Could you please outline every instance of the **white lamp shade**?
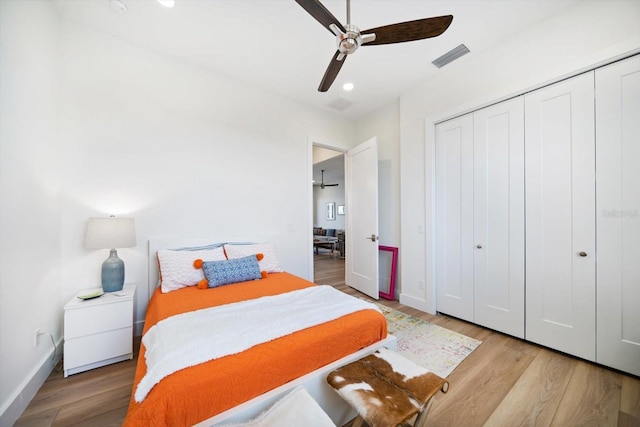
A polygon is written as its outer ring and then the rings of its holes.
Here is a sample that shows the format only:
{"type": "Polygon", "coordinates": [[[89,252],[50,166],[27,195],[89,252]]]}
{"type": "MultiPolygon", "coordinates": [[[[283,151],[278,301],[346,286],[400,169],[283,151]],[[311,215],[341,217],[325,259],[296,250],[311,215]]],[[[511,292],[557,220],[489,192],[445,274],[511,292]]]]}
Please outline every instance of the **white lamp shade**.
{"type": "Polygon", "coordinates": [[[94,249],[104,249],[127,248],[136,246],[136,239],[134,218],[120,218],[110,217],[108,218],[90,218],[87,226],[84,247],[94,249]]]}

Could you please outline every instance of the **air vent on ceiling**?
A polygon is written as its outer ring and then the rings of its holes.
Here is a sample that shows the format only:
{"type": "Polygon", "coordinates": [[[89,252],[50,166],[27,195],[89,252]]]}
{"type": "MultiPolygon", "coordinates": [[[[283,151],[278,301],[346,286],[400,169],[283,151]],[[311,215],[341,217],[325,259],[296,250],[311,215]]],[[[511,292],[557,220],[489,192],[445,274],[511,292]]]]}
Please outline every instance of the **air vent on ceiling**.
{"type": "Polygon", "coordinates": [[[352,105],[352,101],[342,97],[338,97],[332,101],[328,104],[326,105],[334,109],[341,111],[347,108],[352,105]]]}
{"type": "Polygon", "coordinates": [[[440,68],[470,52],[470,51],[464,44],[460,44],[460,45],[454,48],[433,61],[432,62],[436,67],[440,68]]]}

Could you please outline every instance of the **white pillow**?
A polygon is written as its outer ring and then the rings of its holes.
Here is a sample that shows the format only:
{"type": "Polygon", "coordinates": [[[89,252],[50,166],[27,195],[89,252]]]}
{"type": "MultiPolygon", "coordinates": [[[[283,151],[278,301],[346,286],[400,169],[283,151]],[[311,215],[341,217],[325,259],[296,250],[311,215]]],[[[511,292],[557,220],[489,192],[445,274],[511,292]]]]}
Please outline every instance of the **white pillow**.
{"type": "Polygon", "coordinates": [[[263,259],[259,261],[260,270],[269,273],[282,272],[284,271],[279,262],[276,253],[274,245],[270,243],[258,243],[256,244],[247,244],[243,245],[233,244],[225,244],[224,247],[228,259],[234,259],[256,254],[261,253],[264,255],[263,259]]]}
{"type": "Polygon", "coordinates": [[[298,387],[271,406],[269,409],[255,418],[246,422],[226,424],[220,427],[295,427],[302,426],[325,427],[336,427],[331,419],[307,391],[302,387],[298,387]]]}
{"type": "Polygon", "coordinates": [[[225,254],[222,246],[213,249],[203,250],[161,250],[157,251],[157,255],[161,281],[161,291],[165,293],[185,287],[197,285],[200,280],[204,279],[204,275],[202,269],[197,269],[192,265],[196,259],[201,259],[204,261],[215,261],[226,260],[225,254]]]}

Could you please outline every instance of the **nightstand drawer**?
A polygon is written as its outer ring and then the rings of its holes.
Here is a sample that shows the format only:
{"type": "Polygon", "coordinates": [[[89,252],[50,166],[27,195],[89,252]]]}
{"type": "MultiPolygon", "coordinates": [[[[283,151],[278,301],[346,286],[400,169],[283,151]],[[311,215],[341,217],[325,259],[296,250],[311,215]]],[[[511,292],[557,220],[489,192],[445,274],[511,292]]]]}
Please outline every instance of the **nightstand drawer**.
{"type": "Polygon", "coordinates": [[[75,338],[123,328],[131,327],[133,320],[133,300],[112,303],[76,308],[72,310],[66,310],[64,315],[65,333],[65,339],[71,340],[75,338]]]}
{"type": "Polygon", "coordinates": [[[64,348],[64,367],[65,371],[71,369],[90,364],[95,362],[109,359],[124,355],[131,354],[133,349],[132,338],[132,327],[121,329],[74,339],[65,339],[64,348]]]}

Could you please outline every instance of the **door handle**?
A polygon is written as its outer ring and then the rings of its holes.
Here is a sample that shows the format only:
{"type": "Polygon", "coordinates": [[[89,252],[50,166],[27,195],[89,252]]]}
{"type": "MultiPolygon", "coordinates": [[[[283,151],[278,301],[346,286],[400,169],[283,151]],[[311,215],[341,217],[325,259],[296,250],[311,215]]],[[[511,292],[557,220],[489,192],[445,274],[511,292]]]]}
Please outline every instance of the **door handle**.
{"type": "Polygon", "coordinates": [[[374,234],[373,233],[370,237],[366,237],[366,239],[373,241],[371,242],[376,242],[378,240],[378,236],[377,236],[374,234]]]}
{"type": "Polygon", "coordinates": [[[477,249],[482,249],[482,245],[479,244],[475,247],[477,247],[477,249]]]}
{"type": "Polygon", "coordinates": [[[587,255],[587,253],[583,251],[582,251],[577,254],[581,257],[586,257],[587,255]]]}

